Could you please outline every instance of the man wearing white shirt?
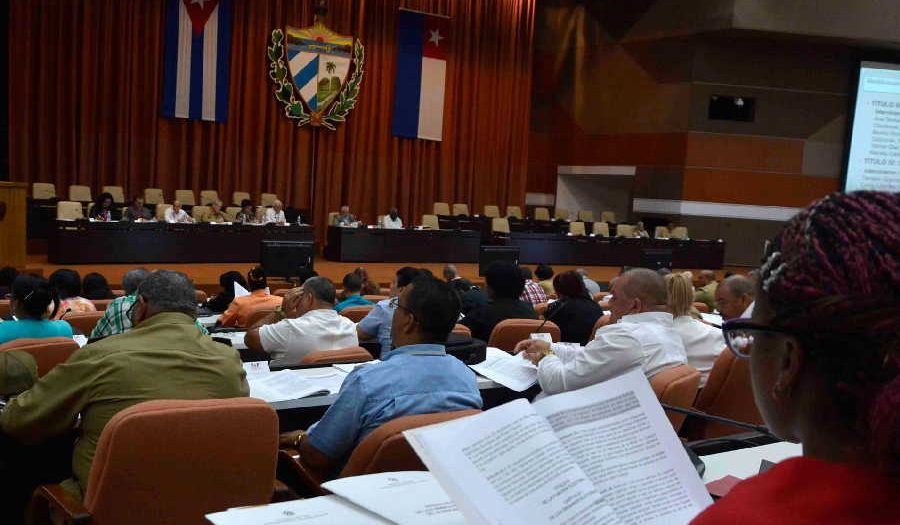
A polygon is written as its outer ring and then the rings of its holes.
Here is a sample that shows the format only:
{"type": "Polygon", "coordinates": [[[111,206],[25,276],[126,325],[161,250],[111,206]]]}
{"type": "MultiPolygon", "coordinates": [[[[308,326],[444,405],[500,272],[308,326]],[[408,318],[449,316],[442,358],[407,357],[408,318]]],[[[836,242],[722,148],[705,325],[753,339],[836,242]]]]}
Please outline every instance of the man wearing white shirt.
{"type": "Polygon", "coordinates": [[[725,321],[738,318],[751,318],[755,302],[755,281],[743,275],[732,275],[724,280],[715,290],[715,301],[717,309],[725,321]]]}
{"type": "Polygon", "coordinates": [[[382,227],[385,229],[403,229],[403,222],[399,215],[397,208],[391,208],[388,215],[382,216],[382,227]]]}
{"type": "Polygon", "coordinates": [[[193,219],[182,208],[180,201],[176,200],[172,203],[172,207],[165,210],[164,218],[167,223],[192,223],[193,219]]]}
{"type": "Polygon", "coordinates": [[[618,376],[639,367],[649,379],[664,369],[686,364],[686,353],[680,337],[673,327],[673,316],[667,312],[667,291],[663,277],[651,270],[639,268],[625,272],[614,281],[609,306],[613,323],[596,331],[595,338],[583,347],[569,344],[549,343],[539,340],[525,340],[516,345],[516,352],[525,351],[525,357],[538,365],[538,380],[544,393],[550,395],[586,387],[618,376]]]}
{"type": "Polygon", "coordinates": [[[313,277],[304,282],[302,287],[293,289],[285,296],[281,312],[276,312],[249,328],[244,339],[246,346],[254,352],[268,354],[271,358],[270,366],[288,366],[298,364],[305,355],[311,352],[323,350],[334,350],[358,345],[356,326],[352,321],[333,310],[336,294],[333,284],[327,279],[320,277],[313,277]]]}
{"type": "Polygon", "coordinates": [[[283,210],[283,203],[277,199],[272,202],[272,208],[267,208],[265,215],[265,224],[274,223],[281,226],[286,224],[285,214],[283,210]]]}

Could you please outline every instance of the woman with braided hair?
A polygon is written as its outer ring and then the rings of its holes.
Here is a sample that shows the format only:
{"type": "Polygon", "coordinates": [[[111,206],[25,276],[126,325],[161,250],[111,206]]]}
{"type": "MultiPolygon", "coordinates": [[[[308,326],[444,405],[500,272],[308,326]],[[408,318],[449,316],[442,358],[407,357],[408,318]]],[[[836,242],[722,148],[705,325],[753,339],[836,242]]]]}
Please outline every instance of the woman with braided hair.
{"type": "Polygon", "coordinates": [[[743,482],[694,520],[694,524],[796,523],[900,524],[900,300],[900,193],[859,192],[827,196],[793,218],[768,247],[760,270],[756,304],[751,320],[731,320],[722,328],[729,348],[740,357],[749,358],[755,400],[768,426],[780,437],[803,444],[803,457],[784,461],[765,473],[743,482]]]}

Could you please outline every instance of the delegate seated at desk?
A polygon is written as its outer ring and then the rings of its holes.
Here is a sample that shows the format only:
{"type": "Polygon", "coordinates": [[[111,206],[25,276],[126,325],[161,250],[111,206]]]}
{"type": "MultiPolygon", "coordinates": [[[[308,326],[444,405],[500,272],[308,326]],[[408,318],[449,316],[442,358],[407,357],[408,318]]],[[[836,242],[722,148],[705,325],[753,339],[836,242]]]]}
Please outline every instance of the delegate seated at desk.
{"type": "Polygon", "coordinates": [[[193,219],[182,208],[180,201],[176,200],[172,203],[172,207],[165,210],[164,216],[166,223],[193,223],[193,219]]]}
{"type": "Polygon", "coordinates": [[[299,449],[299,461],[322,478],[333,477],[359,442],[380,425],[402,416],[482,408],[482,401],[475,374],[458,359],[446,354],[444,345],[459,315],[459,301],[450,286],[432,277],[419,276],[401,292],[392,323],[392,337],[397,348],[380,356],[383,362],[355,368],[345,379],[337,397],[322,418],[307,431],[282,434],[282,444],[299,449]]]}
{"type": "Polygon", "coordinates": [[[201,222],[214,223],[224,223],[228,221],[222,210],[223,202],[218,199],[210,203],[208,212],[202,216],[201,222]]]}
{"type": "Polygon", "coordinates": [[[104,192],[97,197],[92,206],[89,215],[89,219],[99,222],[110,222],[118,219],[114,217],[113,200],[111,193],[104,192]]]}
{"type": "Polygon", "coordinates": [[[382,222],[381,227],[385,229],[403,229],[403,223],[402,219],[399,215],[397,208],[391,208],[388,214],[382,217],[382,222]]]}
{"type": "Polygon", "coordinates": [[[235,215],[235,222],[239,224],[253,224],[257,222],[256,216],[254,212],[252,202],[248,199],[241,200],[241,210],[235,215]]]}
{"type": "Polygon", "coordinates": [[[152,213],[144,205],[144,199],[140,196],[135,196],[132,201],[131,205],[125,209],[123,216],[123,220],[136,222],[149,221],[153,219],[152,213]]]}
{"type": "Polygon", "coordinates": [[[265,213],[264,222],[266,224],[286,225],[286,220],[282,202],[276,199],[272,203],[272,208],[267,209],[265,213]]]}
{"type": "Polygon", "coordinates": [[[340,209],[340,213],[334,216],[333,221],[333,225],[337,226],[346,227],[354,226],[358,221],[358,220],[354,215],[350,213],[350,209],[348,205],[342,205],[340,209]]]}

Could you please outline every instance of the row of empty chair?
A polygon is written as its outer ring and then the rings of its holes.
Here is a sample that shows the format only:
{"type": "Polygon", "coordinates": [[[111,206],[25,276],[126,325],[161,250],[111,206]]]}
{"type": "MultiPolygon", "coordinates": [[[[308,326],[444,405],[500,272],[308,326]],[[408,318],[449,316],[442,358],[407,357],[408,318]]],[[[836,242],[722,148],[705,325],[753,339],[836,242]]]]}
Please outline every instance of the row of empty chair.
{"type": "MultiPolygon", "coordinates": [[[[674,227],[671,232],[665,227],[659,227],[656,231],[656,238],[687,239],[688,231],[686,227],[674,227]],[[666,232],[661,236],[661,228],[666,232]]],[[[492,218],[492,232],[497,233],[510,233],[510,227],[509,218],[492,218]]],[[[634,237],[636,232],[636,226],[622,223],[615,226],[615,237],[634,237]]],[[[421,224],[426,229],[438,230],[440,227],[438,215],[427,214],[422,216],[421,224]]],[[[592,235],[610,238],[610,230],[608,222],[593,222],[592,235]]],[[[583,236],[587,235],[585,222],[581,221],[569,222],[569,233],[573,236],[583,236]]]]}
{"type": "MultiPolygon", "coordinates": [[[[57,220],[78,220],[90,215],[93,203],[88,204],[86,212],[85,213],[84,206],[81,202],[67,201],[59,201],[57,204],[57,220]]],[[[209,214],[210,210],[209,206],[196,206],[189,212],[195,222],[200,222],[209,214]]],[[[155,207],[154,217],[160,221],[164,220],[166,210],[172,208],[172,204],[162,203],[157,203],[155,207]]],[[[222,212],[228,222],[234,221],[236,214],[242,209],[237,206],[223,208],[222,212]]],[[[256,206],[256,213],[257,220],[263,220],[267,206],[256,206]]],[[[120,212],[124,213],[125,208],[121,208],[120,212]]]]}
{"type": "MultiPolygon", "coordinates": [[[[437,216],[466,216],[470,215],[468,204],[460,203],[451,204],[444,202],[435,202],[433,206],[433,214],[437,216]]],[[[483,209],[483,216],[491,218],[502,218],[500,217],[523,219],[523,214],[520,206],[507,206],[505,216],[501,216],[499,205],[485,205],[483,209]]],[[[534,211],[534,220],[551,220],[550,209],[545,207],[537,207],[534,211]]],[[[594,222],[593,210],[579,210],[577,214],[578,221],[589,222],[594,222]]],[[[560,220],[569,220],[570,211],[562,208],[555,208],[554,218],[560,220]]],[[[600,221],[615,223],[616,219],[615,211],[602,211],[600,221]]]]}
{"type": "MultiPolygon", "coordinates": [[[[184,189],[175,190],[174,199],[187,206],[202,205],[208,205],[220,199],[217,190],[202,190],[198,201],[194,190],[184,189]]],[[[59,198],[54,183],[32,183],[32,198],[36,200],[53,200],[59,198]]],[[[68,193],[68,201],[86,203],[93,202],[94,197],[90,186],[82,185],[70,185],[68,193]]],[[[145,204],[159,204],[167,202],[164,191],[160,188],[146,188],[143,193],[145,204]]],[[[102,186],[101,193],[109,193],[113,198],[114,203],[128,203],[123,186],[102,186]]],[[[278,199],[277,193],[260,193],[260,204],[264,206],[271,206],[274,201],[278,199]]],[[[250,192],[236,191],[232,193],[232,204],[239,205],[243,199],[251,200],[250,192]]]]}

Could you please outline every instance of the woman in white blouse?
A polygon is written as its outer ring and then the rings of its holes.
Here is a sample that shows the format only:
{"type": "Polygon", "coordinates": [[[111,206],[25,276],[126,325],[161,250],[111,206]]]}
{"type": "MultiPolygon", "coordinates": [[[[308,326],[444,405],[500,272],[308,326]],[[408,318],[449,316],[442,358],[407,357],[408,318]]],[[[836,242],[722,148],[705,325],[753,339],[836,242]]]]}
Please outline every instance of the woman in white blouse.
{"type": "Polygon", "coordinates": [[[698,370],[701,374],[700,387],[704,386],[714,362],[720,353],[726,347],[721,330],[698,320],[695,316],[700,317],[693,309],[694,290],[690,273],[673,273],[665,276],[668,295],[668,307],[673,316],[673,322],[675,330],[681,337],[686,353],[689,366],[698,370]]]}

